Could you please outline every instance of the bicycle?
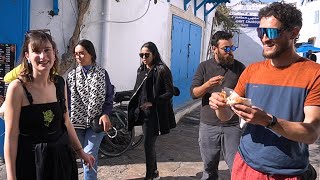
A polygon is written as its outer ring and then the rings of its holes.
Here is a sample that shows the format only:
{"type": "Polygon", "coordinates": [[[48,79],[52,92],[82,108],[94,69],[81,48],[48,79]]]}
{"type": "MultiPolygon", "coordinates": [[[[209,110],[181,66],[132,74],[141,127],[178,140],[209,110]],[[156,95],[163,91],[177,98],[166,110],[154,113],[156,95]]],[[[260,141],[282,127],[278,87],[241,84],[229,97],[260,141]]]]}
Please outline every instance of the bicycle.
{"type": "MultiPolygon", "coordinates": [[[[122,103],[125,101],[129,101],[134,92],[132,91],[126,91],[116,92],[115,96],[113,100],[115,104],[110,116],[110,119],[113,125],[117,132],[108,132],[104,137],[100,145],[99,149],[102,154],[113,157],[120,156],[128,150],[135,148],[141,144],[144,140],[144,136],[142,130],[137,129],[141,127],[135,127],[132,131],[128,131],[128,125],[127,112],[126,114],[127,109],[127,105],[122,103]],[[136,134],[135,129],[139,130],[139,134],[137,137],[136,134]]],[[[174,96],[180,96],[180,91],[178,87],[174,87],[174,96]]]]}
{"type": "Polygon", "coordinates": [[[113,100],[115,104],[113,109],[110,115],[110,121],[112,122],[113,126],[116,130],[116,132],[113,130],[109,131],[104,137],[100,145],[99,149],[102,154],[113,157],[119,156],[126,152],[127,150],[132,149],[138,146],[144,139],[143,134],[138,136],[136,139],[135,134],[135,130],[128,131],[127,109],[127,105],[122,102],[129,101],[134,91],[123,91],[121,92],[116,92],[115,96],[113,100]],[[114,135],[116,137],[111,137],[114,135]]]}

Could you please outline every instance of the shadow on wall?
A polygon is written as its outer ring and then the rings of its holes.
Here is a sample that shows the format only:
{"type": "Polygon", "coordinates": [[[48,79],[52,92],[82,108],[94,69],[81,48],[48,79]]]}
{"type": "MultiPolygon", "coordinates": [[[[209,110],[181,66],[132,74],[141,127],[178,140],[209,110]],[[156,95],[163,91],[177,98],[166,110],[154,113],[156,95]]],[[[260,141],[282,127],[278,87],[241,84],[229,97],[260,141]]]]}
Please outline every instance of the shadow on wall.
{"type": "Polygon", "coordinates": [[[239,42],[239,46],[237,50],[234,53],[236,59],[243,63],[247,66],[252,63],[264,60],[264,59],[262,55],[262,45],[260,40],[257,35],[256,30],[255,28],[246,28],[240,30],[239,42]]]}

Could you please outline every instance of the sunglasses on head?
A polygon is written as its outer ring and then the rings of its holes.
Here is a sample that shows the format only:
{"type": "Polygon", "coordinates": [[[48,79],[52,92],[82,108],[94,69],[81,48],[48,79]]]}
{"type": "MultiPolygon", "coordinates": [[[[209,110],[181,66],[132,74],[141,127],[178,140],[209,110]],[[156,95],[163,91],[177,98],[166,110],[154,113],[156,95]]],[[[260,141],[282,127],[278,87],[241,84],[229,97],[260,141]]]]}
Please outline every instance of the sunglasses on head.
{"type": "Polygon", "coordinates": [[[266,33],[266,35],[267,37],[272,40],[272,39],[276,39],[280,37],[281,30],[276,28],[257,28],[257,30],[258,36],[261,40],[266,33]]]}
{"type": "Polygon", "coordinates": [[[45,33],[49,35],[50,35],[51,38],[51,33],[50,29],[39,29],[37,30],[30,30],[25,33],[25,36],[30,35],[30,34],[40,32],[41,33],[45,33]]]}
{"type": "Polygon", "coordinates": [[[231,50],[232,52],[236,50],[238,48],[234,46],[226,46],[220,49],[223,49],[226,53],[230,53],[231,50]]]}
{"type": "Polygon", "coordinates": [[[142,57],[148,58],[150,55],[150,53],[139,53],[140,58],[144,58],[142,57]]]}

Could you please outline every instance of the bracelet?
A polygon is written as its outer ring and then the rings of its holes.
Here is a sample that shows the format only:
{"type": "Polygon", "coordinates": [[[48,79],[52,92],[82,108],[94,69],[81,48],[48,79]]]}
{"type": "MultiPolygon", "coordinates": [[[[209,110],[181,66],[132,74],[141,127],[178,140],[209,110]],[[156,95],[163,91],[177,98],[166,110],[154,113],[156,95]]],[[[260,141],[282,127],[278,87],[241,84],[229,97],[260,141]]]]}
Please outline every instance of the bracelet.
{"type": "Polygon", "coordinates": [[[79,150],[84,149],[82,147],[74,151],[76,152],[81,151],[79,150]]]}

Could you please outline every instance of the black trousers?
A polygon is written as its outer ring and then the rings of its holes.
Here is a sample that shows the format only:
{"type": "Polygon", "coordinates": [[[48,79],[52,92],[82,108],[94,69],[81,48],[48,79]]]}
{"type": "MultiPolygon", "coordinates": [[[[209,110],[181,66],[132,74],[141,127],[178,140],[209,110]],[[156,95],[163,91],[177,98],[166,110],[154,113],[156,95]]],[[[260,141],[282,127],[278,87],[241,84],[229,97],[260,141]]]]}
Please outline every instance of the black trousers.
{"type": "Polygon", "coordinates": [[[148,178],[152,178],[153,174],[157,169],[157,164],[156,155],[155,144],[157,137],[156,132],[155,134],[156,129],[155,128],[156,122],[154,118],[146,118],[142,127],[144,135],[144,147],[146,163],[146,177],[148,178]]]}

